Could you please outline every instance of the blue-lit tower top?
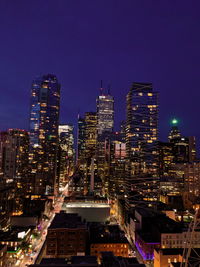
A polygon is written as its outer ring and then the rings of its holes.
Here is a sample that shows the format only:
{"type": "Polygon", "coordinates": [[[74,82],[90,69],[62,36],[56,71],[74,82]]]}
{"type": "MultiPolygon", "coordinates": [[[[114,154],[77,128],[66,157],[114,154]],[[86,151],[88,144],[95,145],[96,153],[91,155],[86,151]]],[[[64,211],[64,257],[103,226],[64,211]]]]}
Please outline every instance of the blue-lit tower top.
{"type": "Polygon", "coordinates": [[[30,145],[33,147],[42,146],[43,143],[51,141],[51,143],[56,141],[58,137],[59,114],[60,100],[60,85],[55,75],[49,74],[41,77],[33,81],[32,85],[31,98],[30,126],[30,145]]]}

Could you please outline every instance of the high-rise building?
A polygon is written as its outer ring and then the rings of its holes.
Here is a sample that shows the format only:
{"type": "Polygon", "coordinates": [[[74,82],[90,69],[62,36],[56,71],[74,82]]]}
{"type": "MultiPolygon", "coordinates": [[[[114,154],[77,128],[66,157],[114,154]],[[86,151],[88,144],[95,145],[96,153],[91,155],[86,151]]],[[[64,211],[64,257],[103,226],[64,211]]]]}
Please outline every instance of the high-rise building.
{"type": "Polygon", "coordinates": [[[6,132],[1,132],[0,135],[0,171],[3,175],[4,180],[5,179],[6,183],[12,182],[17,179],[25,181],[28,173],[28,163],[29,141],[29,136],[27,131],[18,129],[10,129],[6,132]]]}
{"type": "Polygon", "coordinates": [[[96,156],[97,136],[97,117],[96,112],[86,112],[85,115],[85,148],[83,164],[84,178],[84,192],[87,193],[92,190],[91,189],[91,180],[95,180],[94,179],[97,167],[95,162],[96,156]]]}
{"type": "Polygon", "coordinates": [[[78,120],[78,128],[77,145],[78,149],[77,153],[77,157],[76,160],[78,164],[83,157],[84,159],[85,143],[85,119],[80,117],[79,115],[78,120]]]}
{"type": "Polygon", "coordinates": [[[96,112],[86,112],[85,115],[85,152],[86,157],[91,157],[93,154],[94,156],[96,151],[97,137],[97,116],[96,112]]]}
{"type": "Polygon", "coordinates": [[[8,133],[6,132],[0,132],[0,174],[1,180],[3,179],[5,171],[5,156],[6,144],[8,136],[8,133]]]}
{"type": "Polygon", "coordinates": [[[63,124],[65,125],[59,125],[59,131],[58,129],[59,135],[59,151],[58,156],[59,154],[58,161],[58,171],[57,173],[59,181],[59,184],[61,187],[64,186],[67,181],[68,177],[72,175],[73,174],[74,164],[75,155],[74,146],[74,132],[73,134],[74,129],[73,125],[67,124],[63,124]]]}
{"type": "MultiPolygon", "coordinates": [[[[30,181],[29,171],[29,163],[28,159],[29,153],[29,136],[27,131],[19,129],[10,129],[6,132],[0,132],[0,172],[2,176],[1,185],[3,188],[9,187],[14,188],[13,192],[14,198],[12,209],[13,214],[22,214],[22,207],[23,203],[22,200],[25,195],[32,192],[32,185],[30,181]]],[[[12,196],[12,194],[9,189],[10,195],[10,192],[12,196]]]]}
{"type": "Polygon", "coordinates": [[[10,184],[7,184],[3,181],[1,181],[0,184],[0,205],[1,209],[0,214],[0,228],[6,230],[10,225],[10,217],[16,209],[15,210],[16,204],[16,199],[15,197],[16,193],[16,189],[14,185],[14,183],[10,184]]]}
{"type": "Polygon", "coordinates": [[[82,174],[82,178],[84,186],[84,193],[86,194],[88,193],[90,189],[90,185],[91,177],[95,172],[96,174],[96,158],[97,136],[97,117],[96,112],[86,112],[84,118],[78,118],[78,161],[79,170],[80,170],[82,174]]]}
{"type": "Polygon", "coordinates": [[[123,190],[125,175],[125,168],[126,150],[126,146],[123,137],[124,137],[122,132],[115,132],[111,133],[105,132],[98,137],[97,148],[98,153],[97,154],[97,162],[98,166],[97,170],[99,175],[103,182],[103,191],[111,197],[118,193],[118,192],[123,190]]]}
{"type": "Polygon", "coordinates": [[[56,182],[56,172],[57,164],[56,164],[58,148],[58,130],[59,120],[60,98],[60,85],[55,75],[48,74],[41,77],[33,81],[32,85],[31,96],[30,123],[30,160],[32,167],[32,172],[35,177],[35,193],[42,194],[52,194],[56,192],[58,188],[56,182]]]}
{"type": "Polygon", "coordinates": [[[97,130],[99,135],[103,133],[104,132],[112,132],[114,127],[114,98],[108,92],[107,94],[103,92],[103,88],[101,91],[101,95],[99,96],[98,97],[96,101],[97,105],[97,130]]]}
{"type": "Polygon", "coordinates": [[[126,145],[124,141],[124,137],[123,132],[117,132],[113,134],[113,140],[111,140],[110,153],[110,160],[111,158],[110,165],[110,170],[109,189],[109,194],[116,194],[122,192],[124,192],[125,172],[126,154],[126,145]]]}
{"type": "Polygon", "coordinates": [[[151,83],[138,83],[134,82],[127,96],[127,108],[126,131],[126,176],[125,187],[126,207],[129,208],[132,203],[137,199],[148,200],[146,199],[156,200],[157,186],[155,182],[156,178],[153,176],[157,175],[158,167],[158,145],[157,147],[158,139],[158,93],[154,91],[151,83]],[[146,183],[147,179],[149,183],[146,183]]]}
{"type": "Polygon", "coordinates": [[[169,142],[173,140],[174,139],[181,137],[181,134],[177,126],[178,122],[178,120],[174,118],[171,123],[172,123],[172,127],[170,132],[168,136],[168,138],[169,142]]]}
{"type": "Polygon", "coordinates": [[[109,150],[110,146],[110,138],[111,138],[114,126],[114,100],[113,96],[111,96],[109,91],[109,89],[107,93],[106,90],[102,88],[102,84],[100,89],[101,93],[96,100],[97,112],[97,145],[96,149],[97,167],[98,174],[101,178],[103,182],[104,193],[108,194],[108,183],[110,168],[110,154],[109,150]]]}
{"type": "Polygon", "coordinates": [[[172,146],[172,150],[174,158],[173,162],[193,162],[195,159],[196,161],[196,146],[195,137],[193,136],[186,137],[181,135],[181,134],[178,128],[178,121],[177,119],[173,119],[172,122],[172,127],[168,137],[169,142],[172,146]]]}
{"type": "Polygon", "coordinates": [[[126,141],[127,157],[129,161],[131,169],[130,168],[131,174],[144,173],[155,173],[157,166],[157,152],[158,130],[158,93],[154,91],[151,83],[138,83],[134,82],[127,96],[127,111],[126,134],[126,141]]]}
{"type": "Polygon", "coordinates": [[[164,176],[168,175],[168,173],[170,166],[174,160],[173,148],[173,144],[172,143],[164,142],[160,142],[159,140],[158,144],[159,164],[158,172],[159,170],[159,176],[164,176]]]}

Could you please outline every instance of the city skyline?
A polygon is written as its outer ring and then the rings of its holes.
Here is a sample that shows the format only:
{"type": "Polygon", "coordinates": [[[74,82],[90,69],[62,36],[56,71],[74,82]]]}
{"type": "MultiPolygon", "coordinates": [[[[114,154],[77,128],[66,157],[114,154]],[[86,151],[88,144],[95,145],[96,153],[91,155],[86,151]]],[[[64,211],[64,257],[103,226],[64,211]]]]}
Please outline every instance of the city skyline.
{"type": "MultiPolygon", "coordinates": [[[[104,88],[99,87],[97,90],[96,98],[94,98],[92,103],[93,105],[92,109],[85,109],[80,110],[80,108],[75,112],[74,113],[74,120],[64,120],[62,114],[60,116],[59,124],[70,124],[74,126],[76,131],[74,132],[77,132],[78,124],[78,120],[79,116],[83,116],[85,112],[96,112],[96,104],[97,98],[101,97],[103,89],[105,91],[110,90],[110,84],[106,87],[102,87],[104,88]]],[[[183,118],[179,117],[174,114],[174,116],[168,116],[168,118],[165,124],[165,126],[167,130],[167,132],[161,132],[160,129],[160,111],[159,109],[158,122],[158,140],[161,140],[166,141],[168,137],[168,135],[174,123],[175,120],[178,127],[181,129],[183,133],[187,132],[187,130],[183,125],[183,118]]],[[[114,120],[113,131],[119,131],[121,126],[121,123],[126,120],[126,108],[124,105],[124,109],[123,112],[124,118],[121,119],[123,120],[115,119],[116,115],[116,103],[114,106],[114,120]]],[[[11,129],[23,129],[27,131],[30,131],[29,114],[29,112],[24,121],[27,122],[24,126],[23,128],[17,127],[2,127],[1,130],[4,131],[11,129]]],[[[130,85],[130,86],[127,90],[126,95],[124,95],[124,101],[126,104],[126,97],[133,83],[148,83],[150,82],[143,81],[137,82],[139,81],[133,81],[130,85]]],[[[35,80],[40,79],[41,76],[46,75],[53,75],[57,76],[56,74],[52,73],[44,73],[40,75],[38,75],[34,78],[32,79],[35,80]]],[[[108,95],[114,98],[113,93],[114,92],[112,92],[108,94],[108,95]]],[[[197,144],[200,137],[200,136],[194,134],[197,138],[197,144]]],[[[160,99],[160,93],[158,89],[157,91],[160,99]]],[[[60,97],[62,103],[62,91],[60,97]]],[[[100,80],[100,86],[102,84],[102,80],[100,80]]],[[[27,99],[28,104],[29,103],[29,99],[27,99]]],[[[62,111],[62,104],[60,108],[62,111]]],[[[17,120],[12,124],[15,125],[16,121],[17,120]]],[[[30,85],[29,92],[31,88],[31,86],[30,85]]],[[[115,99],[115,102],[117,102],[117,99],[115,99]]],[[[190,135],[191,131],[190,131],[188,135],[190,135]]],[[[59,85],[62,87],[62,84],[59,85]]],[[[107,97],[107,93],[105,94],[107,97]]],[[[72,116],[69,117],[72,118],[72,116]]]]}
{"type": "Polygon", "coordinates": [[[18,4],[5,5],[2,0],[1,17],[4,27],[0,29],[1,35],[3,40],[0,45],[1,61],[1,72],[0,76],[2,92],[0,101],[1,129],[14,128],[28,129],[29,102],[31,82],[36,76],[45,73],[52,73],[57,76],[62,86],[61,103],[61,123],[68,123],[77,124],[77,114],[79,110],[82,112],[95,110],[95,100],[99,93],[100,80],[103,79],[103,88],[111,84],[111,93],[114,97],[116,104],[115,118],[117,127],[121,120],[125,119],[125,97],[131,86],[132,82],[152,82],[154,87],[160,94],[159,135],[161,140],[166,140],[170,128],[169,121],[174,117],[179,118],[182,131],[186,136],[193,135],[197,136],[197,145],[200,135],[200,130],[196,122],[198,118],[198,98],[199,94],[198,85],[199,53],[198,49],[199,39],[198,35],[199,21],[197,12],[199,5],[198,1],[193,2],[196,8],[192,7],[185,1],[173,3],[150,3],[144,0],[145,4],[127,1],[123,4],[119,1],[104,1],[93,3],[89,1],[80,2],[77,4],[70,1],[60,1],[61,4],[54,8],[54,1],[49,1],[47,10],[45,4],[22,1],[18,4]],[[9,41],[10,35],[16,39],[14,43],[9,41]],[[51,21],[52,15],[56,15],[56,20],[51,21]],[[138,19],[143,15],[145,20],[138,19]],[[112,9],[112,19],[109,17],[112,9]],[[22,12],[22,5],[26,11],[22,12]],[[190,93],[183,93],[189,89],[190,93]],[[134,16],[131,15],[134,9],[134,16]],[[45,44],[48,39],[48,46],[45,44]],[[20,106],[16,104],[21,102],[20,106]]]}
{"type": "Polygon", "coordinates": [[[0,266],[7,267],[72,266],[111,267],[121,266],[154,267],[200,267],[200,133],[199,117],[200,109],[199,101],[200,37],[200,4],[199,0],[170,0],[166,1],[146,0],[17,0],[0,0],[0,88],[1,92],[0,101],[0,266]]]}

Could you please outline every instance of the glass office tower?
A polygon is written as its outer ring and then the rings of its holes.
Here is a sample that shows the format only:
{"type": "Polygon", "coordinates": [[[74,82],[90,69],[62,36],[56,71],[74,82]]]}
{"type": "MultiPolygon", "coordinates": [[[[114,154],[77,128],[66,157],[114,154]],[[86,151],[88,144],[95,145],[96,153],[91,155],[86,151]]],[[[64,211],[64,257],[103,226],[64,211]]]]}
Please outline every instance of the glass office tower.
{"type": "Polygon", "coordinates": [[[153,90],[151,83],[133,83],[133,84],[127,96],[127,112],[126,135],[126,143],[127,153],[128,159],[132,162],[136,162],[135,168],[132,169],[132,174],[143,173],[154,173],[156,169],[157,165],[157,152],[158,130],[158,93],[153,90]]]}
{"type": "Polygon", "coordinates": [[[97,105],[97,127],[98,135],[100,135],[104,132],[113,132],[114,122],[114,97],[109,94],[103,94],[103,91],[102,94],[98,97],[96,101],[97,105]]]}
{"type": "Polygon", "coordinates": [[[71,175],[73,174],[74,166],[75,155],[74,144],[74,126],[70,124],[62,124],[64,125],[59,125],[59,147],[58,168],[57,172],[59,181],[59,188],[63,188],[71,175]]]}
{"type": "Polygon", "coordinates": [[[126,131],[126,173],[125,186],[126,206],[128,210],[132,204],[134,205],[135,201],[142,201],[145,199],[157,199],[156,191],[158,193],[156,179],[157,181],[158,163],[158,93],[153,90],[151,83],[138,83],[134,82],[127,96],[127,108],[126,131]]]}
{"type": "Polygon", "coordinates": [[[58,145],[58,130],[59,120],[60,98],[60,84],[59,84],[56,76],[51,74],[47,74],[33,81],[32,85],[31,96],[30,123],[30,160],[32,167],[32,174],[34,174],[34,181],[35,193],[44,194],[53,194],[57,190],[56,179],[56,164],[58,145]]]}

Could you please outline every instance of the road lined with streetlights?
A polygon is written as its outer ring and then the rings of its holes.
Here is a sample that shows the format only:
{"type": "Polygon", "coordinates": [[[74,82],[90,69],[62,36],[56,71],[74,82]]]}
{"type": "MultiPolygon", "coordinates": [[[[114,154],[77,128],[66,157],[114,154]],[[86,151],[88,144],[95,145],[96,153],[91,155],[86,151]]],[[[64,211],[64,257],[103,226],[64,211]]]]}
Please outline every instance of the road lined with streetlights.
{"type": "Polygon", "coordinates": [[[68,196],[68,182],[67,184],[62,191],[62,194],[56,199],[55,200],[54,205],[54,209],[49,220],[45,222],[40,232],[39,237],[39,238],[34,239],[33,243],[32,244],[31,253],[29,253],[29,255],[22,254],[22,258],[17,261],[13,266],[26,267],[31,264],[34,264],[41,251],[42,248],[45,242],[48,229],[55,216],[56,213],[59,213],[62,207],[64,200],[64,198],[67,194],[68,196]]]}

